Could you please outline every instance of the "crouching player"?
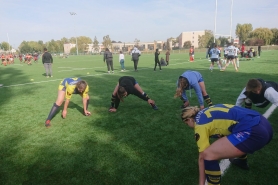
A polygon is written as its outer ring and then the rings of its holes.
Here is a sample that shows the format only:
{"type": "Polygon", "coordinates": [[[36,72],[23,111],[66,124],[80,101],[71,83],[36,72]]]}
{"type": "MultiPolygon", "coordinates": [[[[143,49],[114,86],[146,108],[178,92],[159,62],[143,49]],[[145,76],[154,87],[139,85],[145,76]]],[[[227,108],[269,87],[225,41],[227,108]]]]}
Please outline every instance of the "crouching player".
{"type": "Polygon", "coordinates": [[[251,154],[267,145],[272,140],[273,132],[272,127],[266,118],[261,115],[256,111],[232,105],[224,104],[218,104],[202,110],[196,107],[188,107],[182,110],[181,118],[184,123],[195,130],[195,137],[199,150],[199,184],[205,184],[206,179],[209,185],[216,184],[220,184],[221,180],[221,172],[218,160],[223,159],[230,158],[230,162],[248,170],[247,157],[247,153],[251,154]],[[210,143],[210,137],[220,138],[211,144],[210,143]],[[238,160],[234,161],[236,156],[238,160]]]}
{"type": "Polygon", "coordinates": [[[111,102],[111,106],[109,110],[111,112],[116,112],[119,105],[120,101],[124,102],[123,99],[123,98],[129,96],[127,95],[132,94],[146,101],[151,105],[154,110],[158,110],[158,108],[155,104],[154,100],[150,99],[148,96],[142,89],[134,78],[130,76],[124,76],[120,78],[118,83],[115,88],[112,95],[111,102]]]}
{"type": "Polygon", "coordinates": [[[88,116],[92,114],[88,111],[89,97],[88,93],[89,91],[89,87],[86,81],[82,80],[79,78],[64,78],[66,79],[62,80],[58,88],[58,96],[56,101],[53,105],[47,118],[45,122],[45,127],[49,127],[51,126],[50,122],[62,104],[64,100],[65,97],[66,99],[64,103],[64,108],[62,112],[62,118],[66,118],[67,112],[67,108],[69,104],[72,94],[78,94],[82,97],[83,101],[83,105],[84,115],[88,116]]]}

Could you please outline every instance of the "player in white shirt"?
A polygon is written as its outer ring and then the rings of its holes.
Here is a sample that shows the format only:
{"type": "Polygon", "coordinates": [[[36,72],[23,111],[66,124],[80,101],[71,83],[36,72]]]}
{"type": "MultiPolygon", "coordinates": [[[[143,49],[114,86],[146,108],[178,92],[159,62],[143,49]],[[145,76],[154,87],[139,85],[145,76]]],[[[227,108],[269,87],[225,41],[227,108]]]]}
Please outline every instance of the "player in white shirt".
{"type": "Polygon", "coordinates": [[[222,67],[220,62],[219,61],[220,50],[218,49],[216,44],[214,44],[213,48],[211,48],[210,52],[209,50],[209,55],[211,60],[211,64],[209,69],[211,70],[212,73],[212,71],[214,66],[214,62],[217,62],[219,69],[222,70],[222,67]]]}
{"type": "Polygon", "coordinates": [[[122,51],[120,51],[119,57],[119,61],[121,65],[121,70],[122,72],[125,71],[124,60],[125,59],[124,55],[122,51]]]}
{"type": "Polygon", "coordinates": [[[235,57],[237,68],[239,68],[239,60],[238,55],[240,52],[239,48],[235,45],[235,57]]]}
{"type": "Polygon", "coordinates": [[[227,49],[226,50],[228,54],[227,55],[227,61],[228,61],[227,63],[223,69],[224,70],[225,70],[227,66],[228,66],[231,61],[234,66],[236,71],[238,71],[235,61],[235,47],[231,44],[233,43],[229,43],[229,45],[227,49]]]}

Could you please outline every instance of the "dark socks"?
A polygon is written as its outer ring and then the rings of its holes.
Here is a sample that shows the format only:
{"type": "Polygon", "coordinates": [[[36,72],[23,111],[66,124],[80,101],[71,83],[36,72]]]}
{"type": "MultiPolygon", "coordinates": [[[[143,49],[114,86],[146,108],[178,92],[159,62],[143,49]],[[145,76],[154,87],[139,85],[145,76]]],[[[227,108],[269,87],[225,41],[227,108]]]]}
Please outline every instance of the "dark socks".
{"type": "Polygon", "coordinates": [[[209,96],[210,95],[205,95],[207,96],[203,96],[204,99],[208,106],[212,106],[213,105],[211,100],[209,96]]]}
{"type": "Polygon", "coordinates": [[[204,160],[205,168],[205,174],[207,181],[209,185],[219,185],[221,181],[221,173],[219,164],[217,160],[207,161],[209,160],[204,160]]]}
{"type": "Polygon", "coordinates": [[[59,106],[55,103],[54,103],[49,114],[47,118],[47,120],[51,120],[55,114],[58,110],[60,106],[59,106]]]}

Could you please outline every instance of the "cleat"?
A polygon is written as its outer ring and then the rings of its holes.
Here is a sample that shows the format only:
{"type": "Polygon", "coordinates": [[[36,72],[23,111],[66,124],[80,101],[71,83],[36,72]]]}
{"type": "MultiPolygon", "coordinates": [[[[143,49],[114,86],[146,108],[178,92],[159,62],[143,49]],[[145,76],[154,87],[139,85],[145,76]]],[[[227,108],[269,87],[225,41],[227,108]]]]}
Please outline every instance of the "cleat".
{"type": "Polygon", "coordinates": [[[237,158],[230,158],[229,161],[233,164],[241,168],[241,169],[248,170],[249,170],[249,167],[247,163],[247,160],[245,160],[237,158]]]}
{"type": "Polygon", "coordinates": [[[50,121],[51,120],[46,120],[45,125],[48,129],[51,125],[50,122],[50,121]]]}

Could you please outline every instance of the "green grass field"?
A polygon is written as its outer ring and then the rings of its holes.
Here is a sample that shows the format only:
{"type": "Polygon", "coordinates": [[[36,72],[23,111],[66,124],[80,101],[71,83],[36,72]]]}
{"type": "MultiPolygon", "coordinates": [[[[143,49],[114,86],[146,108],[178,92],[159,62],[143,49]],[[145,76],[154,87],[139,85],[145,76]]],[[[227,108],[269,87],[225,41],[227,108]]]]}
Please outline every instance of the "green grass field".
{"type": "MultiPolygon", "coordinates": [[[[241,61],[238,73],[230,65],[225,72],[220,72],[215,65],[213,73],[208,70],[210,63],[205,57],[205,53],[195,53],[195,63],[188,62],[188,54],[171,54],[170,59],[170,66],[164,67],[162,71],[153,72],[154,56],[150,54],[141,56],[138,67],[138,72],[133,72],[133,63],[128,55],[125,60],[126,72],[120,72],[120,65],[118,61],[118,55],[114,55],[115,74],[107,74],[107,69],[100,55],[72,56],[66,59],[54,58],[53,73],[54,78],[46,78],[42,62],[29,66],[22,64],[16,59],[15,64],[7,66],[0,65],[0,84],[5,84],[0,89],[0,125],[1,129],[0,140],[0,184],[11,185],[23,184],[28,185],[58,185],[62,184],[69,185],[79,184],[98,185],[138,184],[157,185],[191,185],[198,184],[198,153],[193,130],[181,122],[180,115],[181,100],[174,98],[177,78],[186,70],[197,70],[203,74],[207,90],[214,104],[221,103],[234,104],[238,96],[247,82],[251,78],[261,78],[278,82],[278,51],[265,51],[260,58],[249,61],[241,61]],[[82,102],[80,96],[73,96],[69,105],[67,119],[61,119],[61,111],[53,118],[51,127],[47,129],[44,125],[45,120],[52,106],[56,99],[58,86],[61,80],[67,77],[80,77],[88,82],[90,89],[90,102],[89,109],[93,116],[87,117],[82,115],[82,102]],[[159,110],[155,111],[145,102],[132,95],[125,99],[116,113],[109,113],[110,97],[119,78],[125,75],[133,76],[148,95],[155,100],[159,110]]],[[[277,155],[278,109],[269,118],[274,130],[274,137],[271,143],[259,151],[248,157],[250,171],[245,171],[233,166],[228,169],[222,179],[222,184],[231,185],[272,185],[277,184],[278,159],[277,155]]],[[[197,98],[193,90],[190,105],[198,105],[197,98]]],[[[266,109],[255,109],[263,114],[266,109]]]]}

